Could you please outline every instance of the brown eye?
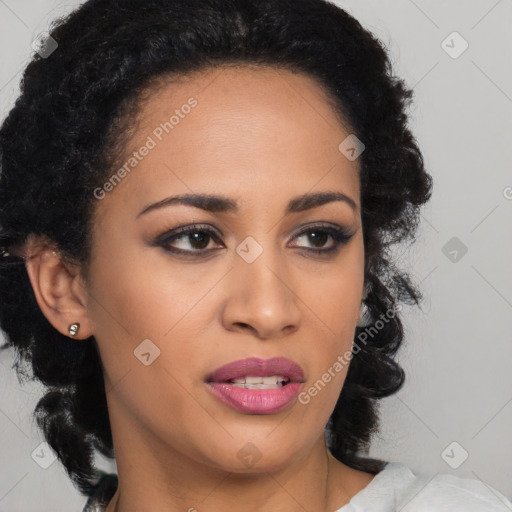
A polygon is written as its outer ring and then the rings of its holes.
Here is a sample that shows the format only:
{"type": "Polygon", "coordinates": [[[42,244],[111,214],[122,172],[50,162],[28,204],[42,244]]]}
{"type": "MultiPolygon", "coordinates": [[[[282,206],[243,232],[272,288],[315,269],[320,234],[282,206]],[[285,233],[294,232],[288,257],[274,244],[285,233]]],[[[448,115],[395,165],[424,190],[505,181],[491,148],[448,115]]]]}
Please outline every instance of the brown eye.
{"type": "Polygon", "coordinates": [[[167,232],[160,236],[155,240],[154,244],[162,247],[167,251],[179,254],[188,254],[193,256],[205,253],[215,249],[211,242],[214,241],[222,245],[217,234],[211,229],[206,227],[193,225],[167,232]]]}
{"type": "Polygon", "coordinates": [[[307,250],[317,254],[328,253],[338,250],[340,245],[345,244],[352,238],[353,234],[349,233],[346,229],[341,227],[337,228],[321,226],[311,226],[306,229],[302,230],[299,234],[295,236],[294,240],[304,240],[306,244],[310,244],[314,247],[307,248],[302,245],[293,245],[296,247],[304,248],[307,250]],[[325,246],[329,243],[329,239],[333,240],[326,249],[325,246]]]}
{"type": "Polygon", "coordinates": [[[207,233],[200,231],[195,232],[190,232],[186,235],[182,235],[181,238],[186,240],[188,237],[188,242],[193,248],[198,249],[206,249],[209,244],[211,237],[207,233]]]}
{"type": "Polygon", "coordinates": [[[325,246],[331,235],[321,230],[312,230],[305,235],[302,235],[302,237],[306,237],[315,247],[321,247],[325,246]]]}

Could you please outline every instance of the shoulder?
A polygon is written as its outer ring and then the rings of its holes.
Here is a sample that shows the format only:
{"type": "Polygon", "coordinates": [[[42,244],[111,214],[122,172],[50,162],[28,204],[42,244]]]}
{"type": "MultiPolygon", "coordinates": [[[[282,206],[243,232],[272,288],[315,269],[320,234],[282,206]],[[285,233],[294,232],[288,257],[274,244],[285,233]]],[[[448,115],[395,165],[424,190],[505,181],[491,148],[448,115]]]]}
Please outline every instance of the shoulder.
{"type": "Polygon", "coordinates": [[[112,473],[107,473],[101,472],[97,483],[90,494],[84,507],[82,512],[103,512],[117,490],[118,482],[118,478],[116,474],[112,473]]]}
{"type": "Polygon", "coordinates": [[[410,483],[404,488],[404,505],[408,504],[404,511],[413,510],[420,512],[429,510],[457,512],[499,512],[512,511],[512,503],[500,492],[478,479],[462,478],[454,475],[438,473],[432,476],[421,475],[417,476],[403,464],[403,468],[398,468],[397,474],[402,473],[409,476],[410,483]]]}
{"type": "Polygon", "coordinates": [[[341,508],[338,512],[394,512],[398,510],[405,512],[512,512],[512,504],[505,496],[492,487],[477,479],[463,478],[448,474],[437,473],[433,475],[416,475],[404,464],[396,462],[387,464],[383,471],[377,474],[367,487],[354,496],[346,506],[341,508]]]}

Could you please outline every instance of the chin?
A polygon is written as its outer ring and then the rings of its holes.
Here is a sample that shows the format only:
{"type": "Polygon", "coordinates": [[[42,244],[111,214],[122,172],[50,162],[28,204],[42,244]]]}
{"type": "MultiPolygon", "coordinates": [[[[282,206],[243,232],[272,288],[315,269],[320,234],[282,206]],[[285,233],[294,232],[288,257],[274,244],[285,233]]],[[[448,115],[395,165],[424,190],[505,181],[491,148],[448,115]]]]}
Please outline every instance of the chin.
{"type": "Polygon", "coordinates": [[[258,438],[247,433],[240,441],[236,437],[230,445],[226,447],[224,453],[216,459],[218,465],[224,470],[232,473],[241,474],[259,474],[282,471],[295,463],[301,456],[301,454],[307,452],[307,446],[298,440],[284,439],[276,434],[272,440],[273,433],[268,438],[266,433],[258,438]]]}

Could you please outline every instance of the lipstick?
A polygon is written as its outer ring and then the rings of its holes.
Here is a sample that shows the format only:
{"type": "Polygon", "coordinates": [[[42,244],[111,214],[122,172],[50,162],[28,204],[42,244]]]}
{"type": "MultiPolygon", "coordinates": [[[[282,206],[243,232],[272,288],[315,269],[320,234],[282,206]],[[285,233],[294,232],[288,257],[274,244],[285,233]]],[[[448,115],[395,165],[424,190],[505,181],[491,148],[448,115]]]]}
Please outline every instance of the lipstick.
{"type": "Polygon", "coordinates": [[[286,408],[299,394],[304,378],[303,370],[299,365],[288,359],[280,357],[265,360],[257,358],[250,358],[232,362],[217,369],[207,377],[206,382],[212,393],[224,403],[241,412],[248,414],[274,414],[286,408]]]}

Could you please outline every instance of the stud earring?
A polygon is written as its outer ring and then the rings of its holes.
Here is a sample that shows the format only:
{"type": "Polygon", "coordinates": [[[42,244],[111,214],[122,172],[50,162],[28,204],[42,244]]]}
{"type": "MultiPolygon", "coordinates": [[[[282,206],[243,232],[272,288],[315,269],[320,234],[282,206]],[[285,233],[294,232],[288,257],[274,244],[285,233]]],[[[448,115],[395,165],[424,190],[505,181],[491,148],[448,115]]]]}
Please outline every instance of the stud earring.
{"type": "Polygon", "coordinates": [[[70,324],[68,328],[68,333],[69,331],[70,336],[74,336],[77,334],[80,327],[80,324],[78,323],[72,323],[74,324],[70,324]]]}

